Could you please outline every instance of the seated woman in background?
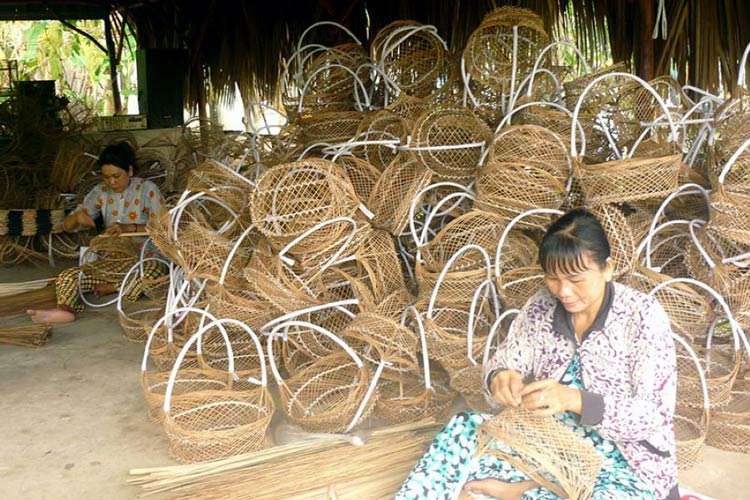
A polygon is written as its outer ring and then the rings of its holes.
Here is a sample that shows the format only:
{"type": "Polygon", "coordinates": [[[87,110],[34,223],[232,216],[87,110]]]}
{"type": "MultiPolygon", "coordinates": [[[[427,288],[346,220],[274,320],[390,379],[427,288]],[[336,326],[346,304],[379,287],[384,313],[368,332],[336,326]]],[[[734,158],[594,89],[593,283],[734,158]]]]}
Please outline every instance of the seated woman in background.
{"type": "MultiPolygon", "coordinates": [[[[70,232],[85,228],[95,228],[94,219],[101,215],[105,227],[104,234],[113,237],[128,233],[144,231],[149,218],[160,213],[164,205],[164,199],[155,183],[134,176],[136,162],[135,153],[127,142],[107,146],[99,157],[98,164],[101,169],[103,181],[88,193],[79,207],[64,219],[64,230],[70,232]]],[[[34,323],[62,323],[74,321],[77,313],[83,311],[83,304],[79,295],[79,274],[83,268],[76,266],[61,272],[55,281],[57,308],[41,310],[31,309],[26,311],[34,323]]],[[[80,278],[80,290],[84,293],[94,292],[97,297],[116,292],[118,288],[109,281],[83,274],[80,278]]],[[[130,261],[105,262],[97,263],[98,270],[115,274],[123,274],[138,261],[134,258],[130,261]]],[[[157,261],[146,261],[144,265],[144,278],[156,278],[163,273],[157,261]]],[[[127,300],[136,300],[142,291],[142,280],[138,280],[127,293],[127,300]]]]}
{"type": "MultiPolygon", "coordinates": [[[[511,326],[508,336],[484,369],[486,395],[494,407],[519,405],[540,415],[553,416],[591,443],[605,460],[593,490],[593,499],[679,499],[673,419],[676,393],[676,360],[669,319],[660,304],[654,298],[612,281],[613,269],[607,237],[599,221],[588,211],[576,208],[551,224],[539,248],[539,261],[545,273],[546,287],[529,300],[511,326]]],[[[476,429],[492,415],[468,412],[457,414],[437,437],[397,494],[396,499],[457,498],[464,478],[469,478],[463,487],[469,493],[500,499],[553,499],[558,498],[505,461],[491,456],[472,462],[478,447],[476,429]]]]}

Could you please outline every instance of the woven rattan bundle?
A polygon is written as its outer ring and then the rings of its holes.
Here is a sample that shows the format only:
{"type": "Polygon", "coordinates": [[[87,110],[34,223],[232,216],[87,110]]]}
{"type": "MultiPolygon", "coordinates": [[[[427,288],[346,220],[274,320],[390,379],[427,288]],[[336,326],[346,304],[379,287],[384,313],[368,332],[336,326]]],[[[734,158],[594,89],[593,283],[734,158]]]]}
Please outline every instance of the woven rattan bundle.
{"type": "MultiPolygon", "coordinates": [[[[191,337],[180,353],[171,372],[164,400],[164,414],[162,423],[170,441],[170,453],[179,461],[187,463],[219,459],[260,450],[268,444],[266,432],[275,410],[273,399],[267,387],[267,378],[264,357],[260,342],[254,332],[240,323],[230,319],[223,319],[208,324],[191,337]],[[218,324],[233,324],[244,329],[253,340],[261,360],[260,379],[252,377],[234,383],[230,390],[205,390],[183,394],[180,399],[172,399],[174,382],[185,354],[206,330],[213,328],[218,324]]],[[[230,341],[226,338],[230,359],[232,355],[230,341]]],[[[230,376],[235,376],[230,363],[230,376]]]]}
{"type": "Polygon", "coordinates": [[[276,381],[281,401],[281,408],[289,420],[309,431],[336,432],[347,432],[353,429],[371,414],[377,399],[376,385],[383,367],[382,362],[372,376],[367,366],[352,349],[336,336],[319,326],[299,321],[290,321],[282,323],[276,327],[269,338],[269,355],[272,371],[276,381]],[[278,371],[272,354],[271,340],[275,333],[291,326],[302,326],[327,336],[337,344],[340,349],[298,370],[289,378],[284,380],[278,371]]]}
{"type": "Polygon", "coordinates": [[[392,378],[385,376],[379,386],[380,396],[376,404],[375,414],[392,424],[397,424],[417,421],[428,418],[433,418],[438,421],[445,419],[456,394],[448,385],[448,378],[445,374],[433,369],[430,364],[424,328],[419,312],[413,307],[408,307],[402,315],[402,324],[409,316],[420,333],[423,375],[413,372],[399,373],[397,377],[392,378]]]}
{"type": "Polygon", "coordinates": [[[448,71],[449,56],[447,46],[437,33],[437,29],[430,25],[423,25],[414,21],[396,21],[380,29],[371,42],[371,59],[380,69],[392,86],[402,93],[415,97],[424,98],[432,95],[444,84],[448,71]]]}
{"type": "Polygon", "coordinates": [[[712,409],[711,421],[706,438],[707,444],[721,449],[744,453],[750,453],[750,381],[743,379],[735,380],[731,393],[731,399],[725,405],[712,409]]]}
{"type": "Polygon", "coordinates": [[[490,143],[491,132],[488,126],[470,110],[465,108],[444,106],[435,108],[424,113],[417,121],[412,132],[412,142],[409,146],[423,165],[434,173],[438,179],[469,183],[475,176],[484,148],[490,143]]]}
{"type": "Polygon", "coordinates": [[[604,460],[589,443],[565,425],[551,417],[539,417],[527,410],[519,408],[507,408],[478,428],[479,450],[478,455],[492,455],[507,461],[516,468],[522,471],[538,484],[548,489],[559,497],[583,500],[591,498],[596,480],[604,460]]]}
{"type": "MultiPolygon", "coordinates": [[[[278,165],[266,171],[259,180],[250,201],[250,209],[253,220],[259,230],[277,250],[282,248],[319,223],[341,217],[352,217],[359,206],[359,201],[350,181],[343,170],[334,163],[323,159],[306,159],[300,161],[278,165]]],[[[314,235],[307,237],[296,246],[296,251],[300,253],[319,251],[336,241],[352,227],[348,224],[329,224],[324,230],[316,231],[314,235]]]]}
{"type": "Polygon", "coordinates": [[[531,10],[505,6],[495,9],[487,14],[478,28],[470,35],[463,52],[466,73],[474,80],[505,95],[510,95],[522,78],[530,72],[541,50],[548,42],[548,37],[540,17],[531,10]]]}
{"type": "Polygon", "coordinates": [[[409,208],[415,198],[430,182],[432,173],[412,156],[402,151],[383,172],[380,178],[373,188],[367,206],[375,215],[372,221],[373,226],[387,231],[393,235],[398,235],[402,233],[408,224],[409,208]]]}
{"type": "Polygon", "coordinates": [[[750,145],[750,139],[747,139],[742,145],[726,163],[719,174],[715,187],[711,192],[711,217],[708,226],[724,237],[743,245],[750,245],[750,179],[748,175],[750,171],[750,154],[745,153],[750,145]]]}

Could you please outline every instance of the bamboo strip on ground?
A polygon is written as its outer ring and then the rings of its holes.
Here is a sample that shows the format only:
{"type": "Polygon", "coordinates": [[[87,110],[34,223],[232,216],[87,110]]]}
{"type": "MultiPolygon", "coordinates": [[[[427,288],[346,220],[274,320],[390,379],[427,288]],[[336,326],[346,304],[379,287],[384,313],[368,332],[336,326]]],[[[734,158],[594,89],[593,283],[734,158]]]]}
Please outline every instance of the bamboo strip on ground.
{"type": "Polygon", "coordinates": [[[55,277],[47,278],[22,282],[0,283],[0,297],[6,297],[22,293],[41,289],[54,283],[55,277]]]}
{"type": "Polygon", "coordinates": [[[253,491],[253,498],[257,500],[287,498],[323,498],[329,485],[335,482],[340,499],[392,497],[433,437],[438,425],[433,421],[387,427],[373,431],[367,443],[362,447],[354,447],[336,438],[279,446],[256,453],[208,463],[151,469],[132,470],[131,475],[139,476],[128,481],[142,486],[144,496],[163,493],[174,499],[228,500],[246,497],[248,491],[253,491]]]}
{"type": "Polygon", "coordinates": [[[0,328],[0,344],[6,344],[25,347],[39,347],[45,345],[52,334],[52,326],[48,324],[37,324],[28,326],[5,328],[0,328]]]}
{"type": "Polygon", "coordinates": [[[15,315],[24,313],[28,308],[32,307],[36,309],[51,308],[56,306],[55,288],[53,285],[42,288],[6,296],[2,296],[2,300],[0,300],[0,317],[15,315]]]}

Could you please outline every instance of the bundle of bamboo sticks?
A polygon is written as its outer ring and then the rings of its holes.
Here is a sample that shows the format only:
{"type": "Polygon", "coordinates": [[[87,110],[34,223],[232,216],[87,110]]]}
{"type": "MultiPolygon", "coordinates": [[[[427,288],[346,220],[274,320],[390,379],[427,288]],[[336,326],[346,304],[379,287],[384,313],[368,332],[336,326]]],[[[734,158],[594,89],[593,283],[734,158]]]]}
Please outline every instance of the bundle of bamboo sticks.
{"type": "Polygon", "coordinates": [[[324,499],[330,485],[334,484],[339,500],[392,498],[432,439],[438,426],[433,420],[374,430],[365,444],[359,448],[335,438],[277,446],[257,453],[238,456],[220,461],[173,467],[131,470],[130,483],[141,485],[145,495],[166,494],[168,498],[184,500],[226,500],[244,498],[252,491],[252,498],[260,500],[285,499],[324,499]]]}
{"type": "Polygon", "coordinates": [[[6,344],[27,347],[39,347],[45,345],[52,334],[52,326],[48,324],[35,324],[34,325],[6,328],[0,328],[0,344],[6,344]]]}

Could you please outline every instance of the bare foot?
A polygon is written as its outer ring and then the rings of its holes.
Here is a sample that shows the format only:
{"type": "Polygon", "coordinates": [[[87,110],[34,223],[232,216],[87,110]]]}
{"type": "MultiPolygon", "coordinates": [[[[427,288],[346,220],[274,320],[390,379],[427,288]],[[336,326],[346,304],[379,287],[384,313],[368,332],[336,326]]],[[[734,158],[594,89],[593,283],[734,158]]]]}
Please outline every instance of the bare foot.
{"type": "Polygon", "coordinates": [[[467,492],[485,495],[491,497],[501,500],[520,500],[524,493],[529,490],[538,486],[534,481],[524,481],[511,483],[505,482],[495,479],[487,478],[489,479],[476,480],[468,482],[464,487],[467,492]]]}
{"type": "Polygon", "coordinates": [[[93,294],[96,298],[100,298],[107,295],[115,293],[117,290],[113,284],[109,283],[101,283],[93,285],[93,294]]]}
{"type": "Polygon", "coordinates": [[[54,309],[48,309],[38,310],[30,309],[26,311],[27,314],[33,323],[66,323],[74,321],[76,318],[75,314],[69,311],[62,309],[56,308],[54,309]]]}

